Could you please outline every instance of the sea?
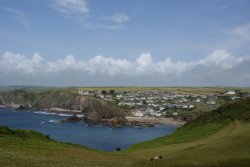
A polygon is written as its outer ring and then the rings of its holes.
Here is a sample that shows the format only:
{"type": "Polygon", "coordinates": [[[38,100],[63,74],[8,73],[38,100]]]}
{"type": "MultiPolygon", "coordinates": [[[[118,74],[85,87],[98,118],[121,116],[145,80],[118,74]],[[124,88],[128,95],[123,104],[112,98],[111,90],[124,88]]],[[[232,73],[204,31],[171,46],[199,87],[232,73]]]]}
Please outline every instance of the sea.
{"type": "Polygon", "coordinates": [[[82,121],[75,123],[61,123],[61,120],[65,120],[72,115],[64,114],[49,113],[45,111],[19,111],[8,108],[0,108],[0,126],[7,126],[15,129],[34,130],[50,136],[54,140],[63,142],[67,142],[84,146],[95,149],[106,151],[115,151],[117,147],[125,149],[134,144],[145,141],[160,137],[171,133],[175,131],[177,127],[172,125],[157,125],[153,127],[147,127],[143,128],[139,127],[130,127],[112,128],[108,126],[104,125],[90,125],[82,121]]]}

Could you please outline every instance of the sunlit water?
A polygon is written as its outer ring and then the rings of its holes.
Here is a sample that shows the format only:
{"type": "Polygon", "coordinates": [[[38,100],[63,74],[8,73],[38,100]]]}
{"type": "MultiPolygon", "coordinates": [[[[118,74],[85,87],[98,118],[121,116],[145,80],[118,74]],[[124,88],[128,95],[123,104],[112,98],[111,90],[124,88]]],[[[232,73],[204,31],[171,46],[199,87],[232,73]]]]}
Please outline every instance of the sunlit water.
{"type": "Polygon", "coordinates": [[[8,126],[12,128],[36,130],[44,134],[48,134],[53,139],[59,141],[68,142],[83,145],[91,148],[103,150],[108,151],[114,151],[118,147],[124,149],[133,144],[152,139],[171,133],[177,128],[173,126],[159,125],[152,127],[145,128],[133,127],[111,128],[107,126],[103,125],[95,126],[90,126],[82,121],[75,123],[68,123],[62,124],[57,122],[68,118],[70,116],[66,115],[46,114],[41,111],[37,112],[23,111],[17,111],[10,109],[4,108],[0,108],[0,126],[4,125],[8,126]]]}

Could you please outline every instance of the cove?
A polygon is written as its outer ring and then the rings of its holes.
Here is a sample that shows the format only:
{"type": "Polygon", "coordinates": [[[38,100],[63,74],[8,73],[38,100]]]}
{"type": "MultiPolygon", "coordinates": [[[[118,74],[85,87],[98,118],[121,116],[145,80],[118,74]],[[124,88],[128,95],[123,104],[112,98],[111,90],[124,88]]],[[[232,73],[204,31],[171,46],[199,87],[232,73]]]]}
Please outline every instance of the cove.
{"type": "Polygon", "coordinates": [[[28,130],[35,130],[41,132],[41,133],[50,135],[51,138],[57,141],[66,142],[77,144],[89,147],[95,149],[106,151],[114,151],[118,147],[124,149],[134,144],[145,141],[149,140],[169,134],[173,132],[178,127],[167,125],[157,125],[154,127],[141,128],[137,127],[133,127],[111,128],[104,125],[90,126],[83,121],[75,123],[66,123],[62,124],[58,121],[66,119],[70,116],[67,115],[48,114],[42,111],[37,112],[25,111],[17,111],[7,108],[0,108],[0,126],[8,126],[12,128],[28,130]]]}

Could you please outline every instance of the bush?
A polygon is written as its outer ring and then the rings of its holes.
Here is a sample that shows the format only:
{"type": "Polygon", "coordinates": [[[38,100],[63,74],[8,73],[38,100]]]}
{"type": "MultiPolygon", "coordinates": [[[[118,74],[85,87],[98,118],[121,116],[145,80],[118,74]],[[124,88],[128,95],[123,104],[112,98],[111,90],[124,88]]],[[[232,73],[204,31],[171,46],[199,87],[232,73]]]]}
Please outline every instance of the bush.
{"type": "Polygon", "coordinates": [[[102,90],[101,93],[102,95],[106,95],[107,94],[106,90],[102,90]]]}
{"type": "Polygon", "coordinates": [[[50,139],[50,135],[46,134],[48,135],[45,135],[46,139],[50,139]]]}
{"type": "Polygon", "coordinates": [[[117,146],[116,151],[121,151],[121,149],[122,148],[118,147],[117,146]]]}
{"type": "Polygon", "coordinates": [[[0,126],[0,134],[14,134],[14,131],[12,130],[7,126],[0,126]]]}
{"type": "Polygon", "coordinates": [[[114,96],[115,92],[114,90],[110,90],[109,92],[112,96],[113,94],[114,96]]]}

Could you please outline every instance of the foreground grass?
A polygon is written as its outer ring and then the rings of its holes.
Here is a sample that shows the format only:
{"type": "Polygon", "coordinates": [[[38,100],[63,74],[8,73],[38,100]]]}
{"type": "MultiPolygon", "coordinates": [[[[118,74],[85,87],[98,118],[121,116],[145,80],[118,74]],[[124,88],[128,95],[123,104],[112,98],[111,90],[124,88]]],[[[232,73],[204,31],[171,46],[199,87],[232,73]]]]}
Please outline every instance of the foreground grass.
{"type": "Polygon", "coordinates": [[[141,148],[132,147],[130,151],[117,153],[107,153],[97,152],[80,146],[64,143],[55,142],[45,138],[34,137],[24,138],[16,135],[6,134],[0,136],[0,166],[80,166],[99,166],[103,167],[116,166],[125,166],[129,167],[134,166],[171,166],[175,167],[200,166],[247,166],[250,162],[250,130],[250,123],[243,123],[238,121],[234,121],[213,134],[199,139],[193,139],[187,142],[181,141],[175,137],[173,138],[169,137],[169,140],[177,141],[176,145],[174,142],[161,140],[158,145],[154,140],[152,147],[142,145],[141,148]],[[150,161],[151,157],[163,155],[163,159],[156,161],[150,161]]]}
{"type": "Polygon", "coordinates": [[[150,141],[142,142],[138,144],[136,144],[125,150],[127,152],[134,151],[139,149],[152,148],[167,145],[183,143],[190,142],[196,140],[202,139],[207,137],[217,132],[227,125],[229,123],[225,122],[223,123],[218,124],[216,123],[212,123],[208,124],[205,126],[200,126],[196,127],[192,125],[193,126],[189,126],[189,125],[184,128],[181,128],[176,130],[175,133],[154,139],[150,141]]]}
{"type": "MultiPolygon", "coordinates": [[[[234,122],[213,135],[210,136],[203,139],[197,140],[190,142],[175,144],[171,145],[167,145],[155,148],[151,148],[133,152],[130,154],[135,154],[139,155],[148,153],[149,154],[161,155],[166,158],[153,164],[152,166],[200,166],[248,166],[250,159],[250,151],[249,142],[248,142],[250,138],[249,133],[249,124],[243,124],[238,122],[234,122]]],[[[151,162],[143,161],[138,161],[135,166],[150,166],[151,162]]]]}

